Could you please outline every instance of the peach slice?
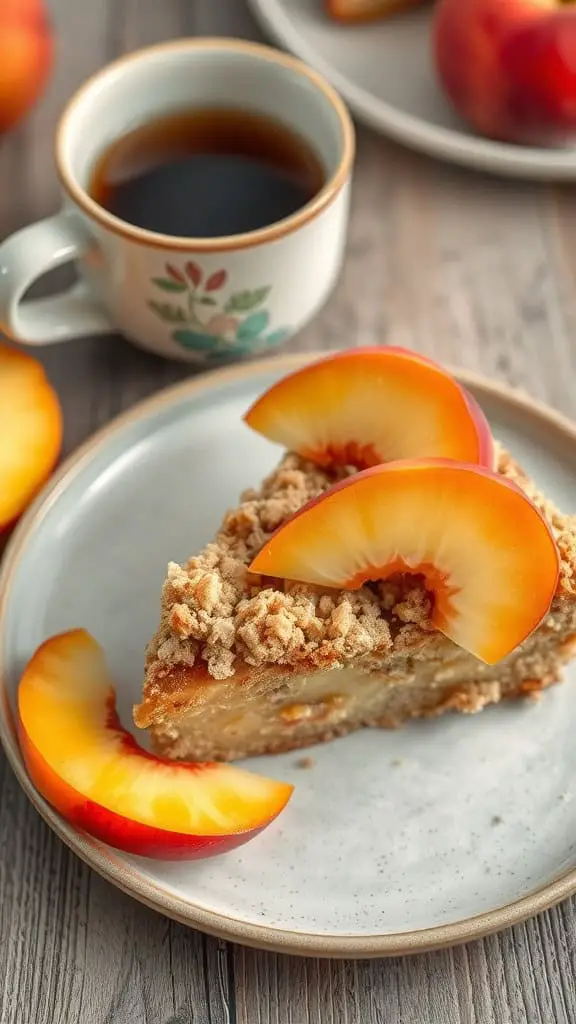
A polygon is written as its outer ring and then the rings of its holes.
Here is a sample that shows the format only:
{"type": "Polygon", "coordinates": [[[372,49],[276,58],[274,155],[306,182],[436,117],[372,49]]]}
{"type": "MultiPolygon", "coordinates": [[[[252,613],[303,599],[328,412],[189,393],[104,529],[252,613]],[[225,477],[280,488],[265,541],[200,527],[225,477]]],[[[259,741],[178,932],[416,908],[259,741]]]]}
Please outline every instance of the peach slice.
{"type": "Polygon", "coordinates": [[[59,401],[39,362],[27,354],[0,344],[0,532],[18,517],[49,475],[58,457],[62,438],[62,417],[59,401]]]}
{"type": "Polygon", "coordinates": [[[353,475],[308,504],[274,534],[253,561],[250,572],[352,590],[371,580],[380,580],[398,572],[421,573],[434,597],[432,624],[454,642],[490,665],[509,654],[535,629],[548,612],[558,582],[559,556],[553,534],[541,514],[518,487],[487,469],[445,460],[421,460],[392,463],[353,475]]]}
{"type": "Polygon", "coordinates": [[[344,22],[359,22],[378,19],[386,17],[405,8],[411,7],[423,2],[423,0],[325,0],[326,8],[330,16],[336,20],[344,22]]]}
{"type": "Polygon", "coordinates": [[[49,639],[35,652],[19,683],[18,700],[21,745],[30,776],[43,797],[71,823],[112,846],[140,855],[174,860],[200,858],[227,851],[248,841],[268,825],[286,805],[293,787],[232,766],[210,763],[171,762],[145,752],[119,722],[115,708],[115,695],[100,646],[86,631],[76,630],[49,639]]]}
{"type": "Polygon", "coordinates": [[[404,349],[375,347],[349,350],[312,363],[282,379],[257,400],[244,417],[247,424],[266,437],[323,466],[348,464],[363,469],[401,458],[449,458],[493,467],[493,442],[488,424],[476,401],[451,376],[430,360],[404,349]]]}

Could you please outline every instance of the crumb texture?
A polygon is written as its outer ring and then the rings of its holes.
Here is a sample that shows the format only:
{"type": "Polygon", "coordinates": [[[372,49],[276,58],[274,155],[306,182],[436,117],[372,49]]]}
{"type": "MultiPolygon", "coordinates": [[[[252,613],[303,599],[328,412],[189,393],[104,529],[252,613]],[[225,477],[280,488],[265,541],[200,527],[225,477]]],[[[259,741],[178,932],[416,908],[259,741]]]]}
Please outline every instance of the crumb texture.
{"type": "Polygon", "coordinates": [[[228,513],[214,541],[183,567],[170,562],[162,596],[162,618],[160,630],[150,645],[147,661],[161,673],[162,667],[180,663],[191,667],[200,658],[214,679],[224,679],[233,675],[237,658],[250,666],[307,664],[317,668],[341,664],[348,659],[374,651],[381,653],[402,642],[403,628],[408,635],[415,624],[422,630],[430,629],[431,601],[418,578],[399,579],[364,587],[354,592],[332,591],[289,581],[263,579],[248,572],[247,565],[278,526],[333,483],[337,477],[290,453],[264,482],[260,490],[244,492],[239,506],[228,513]]]}

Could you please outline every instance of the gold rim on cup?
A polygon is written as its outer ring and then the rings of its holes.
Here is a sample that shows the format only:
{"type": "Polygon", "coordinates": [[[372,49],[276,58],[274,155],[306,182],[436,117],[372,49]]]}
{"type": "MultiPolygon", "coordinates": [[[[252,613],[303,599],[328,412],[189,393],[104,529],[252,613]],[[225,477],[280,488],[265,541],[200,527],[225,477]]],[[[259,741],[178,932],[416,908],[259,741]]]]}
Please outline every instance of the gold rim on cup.
{"type": "Polygon", "coordinates": [[[56,166],[63,188],[86,215],[114,233],[147,246],[190,252],[219,252],[251,247],[280,238],[296,230],[315,218],[333,202],[350,176],[355,152],[355,134],[350,114],[336,90],[320,75],[299,59],[264,45],[247,41],[214,37],[203,37],[172,41],[144,48],[124,56],[106,66],[86,81],[76,92],[62,113],[56,131],[55,150],[56,166]],[[211,238],[178,237],[155,232],[128,224],[102,207],[79,185],[67,164],[64,154],[64,137],[69,117],[95,86],[121,69],[126,69],[150,55],[168,53],[176,51],[194,53],[208,49],[243,53],[287,68],[306,78],[322,92],[336,113],[341,128],[342,154],[337,168],[318,193],[306,204],[290,216],[263,228],[240,234],[211,238]]]}

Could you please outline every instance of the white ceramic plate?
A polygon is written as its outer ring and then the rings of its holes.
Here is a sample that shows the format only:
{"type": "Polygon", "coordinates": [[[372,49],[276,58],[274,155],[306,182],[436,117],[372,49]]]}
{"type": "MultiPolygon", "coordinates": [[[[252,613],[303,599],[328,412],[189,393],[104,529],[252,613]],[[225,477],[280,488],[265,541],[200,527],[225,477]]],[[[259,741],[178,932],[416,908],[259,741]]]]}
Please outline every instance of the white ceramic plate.
{"type": "MultiPolygon", "coordinates": [[[[15,772],[31,800],[53,828],[81,857],[122,889],[179,920],[230,939],[296,953],[342,956],[372,956],[424,949],[473,938],[534,913],[576,889],[576,695],[574,679],[549,691],[538,705],[523,701],[491,709],[476,717],[448,716],[392,732],[367,730],[313,750],[314,768],[297,768],[297,753],[253,760],[248,766],[294,782],[297,789],[286,811],[269,830],[238,851],[208,861],[176,865],[125,856],[73,830],[43,802],[26,775],[13,727],[19,672],[35,648],[46,636],[78,625],[88,628],[104,644],[119,691],[119,707],[126,722],[141,685],[144,646],[157,623],[159,591],[168,558],[183,560],[208,540],[225,509],[245,486],[258,481],[278,459],[278,449],[243,426],[239,416],[269,383],[304,361],[303,356],[290,356],[220,372],[177,386],[136,407],[88,443],[61,471],[14,535],[0,576],[0,733],[15,772]]],[[[473,388],[498,433],[563,508],[576,508],[576,430],[558,417],[493,386],[476,382],[473,388]]]]}
{"type": "Polygon", "coordinates": [[[385,20],[351,26],[335,23],[325,13],[322,0],[248,0],[250,8],[264,29],[277,43],[295,54],[325,75],[340,92],[358,118],[397,141],[436,157],[481,170],[521,178],[552,180],[576,180],[576,148],[554,149],[516,146],[489,140],[474,134],[455,114],[444,97],[433,67],[430,44],[431,4],[399,13],[385,20]]]}

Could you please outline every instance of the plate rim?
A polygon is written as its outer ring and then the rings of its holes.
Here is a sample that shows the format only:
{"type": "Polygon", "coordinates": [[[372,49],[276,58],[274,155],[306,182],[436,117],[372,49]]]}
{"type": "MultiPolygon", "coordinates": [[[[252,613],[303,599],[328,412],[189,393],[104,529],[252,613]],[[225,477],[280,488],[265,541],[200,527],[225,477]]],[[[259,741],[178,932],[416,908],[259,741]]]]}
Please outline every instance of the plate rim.
{"type": "MultiPolygon", "coordinates": [[[[475,940],[524,921],[576,893],[576,865],[550,881],[507,904],[461,920],[423,929],[367,935],[318,933],[298,931],[249,922],[179,898],[139,873],[137,866],[124,862],[120,854],[65,822],[37,792],[25,768],[17,738],[17,731],[4,680],[3,635],[13,580],[29,540],[59,496],[107,440],[131,424],[153,418],[156,412],[220,385],[268,371],[288,372],[328,354],[329,350],[287,354],[220,369],[169,386],[135,404],[92,435],[65,460],[21,520],[10,539],[0,565],[0,741],[17,780],[34,807],[60,839],[90,867],[127,894],[151,908],[183,924],[221,939],[275,952],[307,956],[358,959],[422,953],[475,940]]],[[[576,423],[520,390],[459,368],[449,368],[461,383],[481,394],[504,401],[540,421],[540,425],[559,431],[565,440],[576,447],[576,423]]]]}
{"type": "Polygon", "coordinates": [[[300,58],[321,74],[336,88],[358,118],[380,133],[408,147],[449,163],[497,175],[535,181],[571,181],[576,179],[576,149],[550,149],[543,147],[519,146],[475,135],[469,136],[452,128],[436,125],[423,118],[401,111],[358,84],[330,61],[318,54],[316,50],[291,23],[285,9],[285,0],[247,0],[251,12],[262,29],[279,45],[300,58]]]}

